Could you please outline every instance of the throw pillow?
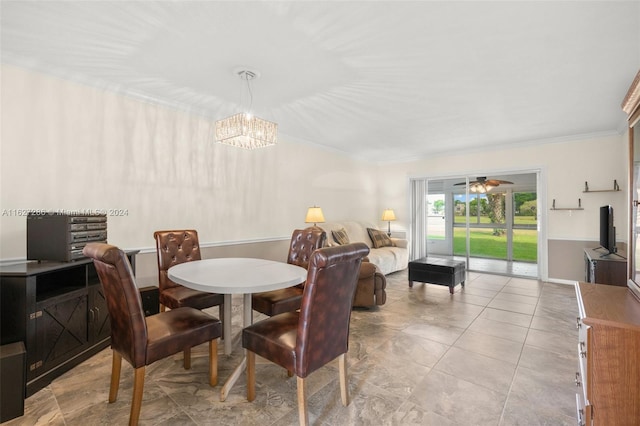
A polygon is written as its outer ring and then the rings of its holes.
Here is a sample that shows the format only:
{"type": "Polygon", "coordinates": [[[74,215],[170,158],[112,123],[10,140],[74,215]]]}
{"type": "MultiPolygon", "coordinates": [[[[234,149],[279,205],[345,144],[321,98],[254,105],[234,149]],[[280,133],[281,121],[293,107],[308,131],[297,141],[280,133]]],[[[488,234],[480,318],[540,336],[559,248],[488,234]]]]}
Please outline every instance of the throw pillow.
{"type": "Polygon", "coordinates": [[[374,248],[378,248],[390,246],[394,245],[390,238],[385,232],[372,228],[367,228],[368,233],[372,242],[374,248]]]}
{"type": "Polygon", "coordinates": [[[345,229],[343,228],[339,230],[332,230],[332,235],[334,240],[340,245],[346,245],[350,243],[348,236],[345,229]]]}

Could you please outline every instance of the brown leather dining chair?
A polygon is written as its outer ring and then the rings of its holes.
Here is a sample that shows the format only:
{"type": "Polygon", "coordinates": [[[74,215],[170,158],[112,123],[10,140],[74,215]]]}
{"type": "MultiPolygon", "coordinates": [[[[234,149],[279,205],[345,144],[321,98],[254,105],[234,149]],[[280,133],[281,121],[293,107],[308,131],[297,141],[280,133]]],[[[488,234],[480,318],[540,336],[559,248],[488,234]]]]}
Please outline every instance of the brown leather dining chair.
{"type": "MultiPolygon", "coordinates": [[[[219,318],[223,320],[224,295],[200,291],[185,287],[170,280],[168,276],[168,269],[173,266],[182,263],[201,259],[201,254],[197,230],[166,230],[153,232],[156,243],[157,261],[158,267],[160,311],[164,311],[167,307],[171,309],[187,306],[202,310],[214,306],[219,306],[219,318]]],[[[188,368],[187,363],[184,368],[188,368]]]]}
{"type": "Polygon", "coordinates": [[[209,384],[214,387],[217,383],[217,340],[221,335],[221,321],[195,308],[182,307],[159,313],[145,318],[140,293],[136,285],[130,263],[123,251],[112,245],[101,243],[88,243],[83,250],[83,254],[92,259],[103,289],[110,318],[111,327],[112,369],[109,397],[109,403],[116,402],[119,385],[122,358],[128,361],[134,369],[133,395],[129,421],[129,425],[136,425],[139,419],[144,385],[145,367],[154,362],[203,343],[209,342],[209,384]]]}
{"type": "MultiPolygon", "coordinates": [[[[252,294],[252,308],[257,311],[269,316],[271,316],[286,312],[294,311],[300,309],[304,284],[303,282],[299,285],[277,290],[252,294]]],[[[297,229],[293,231],[288,251],[287,263],[299,266],[307,269],[310,258],[314,251],[324,246],[326,239],[326,232],[319,227],[313,226],[303,229],[297,229]]]]}
{"type": "Polygon", "coordinates": [[[350,317],[361,261],[369,252],[369,248],[362,242],[340,246],[323,248],[315,251],[311,256],[300,311],[286,312],[255,323],[243,329],[242,338],[243,347],[247,350],[247,399],[252,402],[255,398],[255,358],[256,354],[281,366],[294,373],[297,377],[298,410],[300,424],[306,425],[308,421],[304,381],[307,376],[334,359],[339,358],[340,381],[342,402],[345,406],[349,404],[346,364],[346,356],[348,345],[350,317]]]}

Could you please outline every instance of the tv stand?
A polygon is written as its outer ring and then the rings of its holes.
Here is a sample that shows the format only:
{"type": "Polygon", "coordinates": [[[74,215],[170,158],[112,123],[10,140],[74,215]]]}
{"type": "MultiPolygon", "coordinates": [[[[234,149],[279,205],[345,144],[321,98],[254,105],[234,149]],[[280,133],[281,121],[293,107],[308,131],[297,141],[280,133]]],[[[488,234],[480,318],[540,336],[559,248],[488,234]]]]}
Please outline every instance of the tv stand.
{"type": "Polygon", "coordinates": [[[610,253],[601,247],[594,248],[584,248],[585,270],[585,282],[594,283],[622,286],[627,287],[627,260],[623,256],[616,253],[610,253]]]}
{"type": "Polygon", "coordinates": [[[621,255],[616,252],[607,252],[609,253],[601,254],[600,257],[601,259],[606,258],[609,256],[617,256],[617,257],[626,261],[626,259],[625,257],[621,255]]]}
{"type": "MultiPolygon", "coordinates": [[[[0,345],[23,341],[26,351],[26,388],[23,394],[28,397],[47,385],[54,379],[108,346],[110,342],[110,323],[105,300],[96,270],[91,259],[85,258],[67,262],[51,261],[25,261],[0,268],[0,345]]],[[[134,270],[136,250],[126,252],[134,270]]]]}

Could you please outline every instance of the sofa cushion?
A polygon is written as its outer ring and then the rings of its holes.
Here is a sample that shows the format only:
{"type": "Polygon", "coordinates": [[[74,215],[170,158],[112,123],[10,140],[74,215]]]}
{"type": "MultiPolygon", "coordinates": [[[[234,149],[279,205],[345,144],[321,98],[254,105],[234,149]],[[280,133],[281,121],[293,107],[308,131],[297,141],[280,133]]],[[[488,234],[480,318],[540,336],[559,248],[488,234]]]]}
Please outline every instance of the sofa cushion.
{"type": "Polygon", "coordinates": [[[371,239],[374,248],[388,247],[392,247],[393,243],[389,237],[386,233],[377,229],[367,228],[367,231],[371,239]]]}
{"type": "Polygon", "coordinates": [[[333,233],[330,231],[345,229],[351,243],[356,242],[364,242],[368,247],[372,247],[371,241],[366,230],[367,227],[375,228],[375,225],[366,222],[344,221],[345,222],[324,223],[317,225],[326,231],[328,245],[337,244],[333,237],[333,233]]]}
{"type": "Polygon", "coordinates": [[[333,230],[331,231],[333,239],[334,239],[337,244],[342,245],[346,245],[350,243],[348,235],[345,229],[343,228],[342,228],[338,230],[333,230]]]}

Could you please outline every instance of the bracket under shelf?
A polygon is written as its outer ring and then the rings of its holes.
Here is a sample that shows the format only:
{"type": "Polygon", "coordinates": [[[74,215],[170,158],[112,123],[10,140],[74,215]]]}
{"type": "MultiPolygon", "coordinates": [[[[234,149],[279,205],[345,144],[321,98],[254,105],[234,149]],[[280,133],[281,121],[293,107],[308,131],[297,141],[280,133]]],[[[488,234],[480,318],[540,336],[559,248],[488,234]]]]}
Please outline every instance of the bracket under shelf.
{"type": "Polygon", "coordinates": [[[583,192],[583,193],[598,192],[616,192],[620,191],[620,188],[617,182],[617,180],[614,180],[613,187],[613,189],[595,190],[590,190],[588,186],[588,182],[586,180],[585,183],[585,188],[583,192]]]}
{"type": "Polygon", "coordinates": [[[553,199],[552,208],[549,210],[584,210],[584,209],[581,205],[581,200],[579,197],[578,202],[578,207],[556,207],[555,203],[555,199],[553,199]]]}

